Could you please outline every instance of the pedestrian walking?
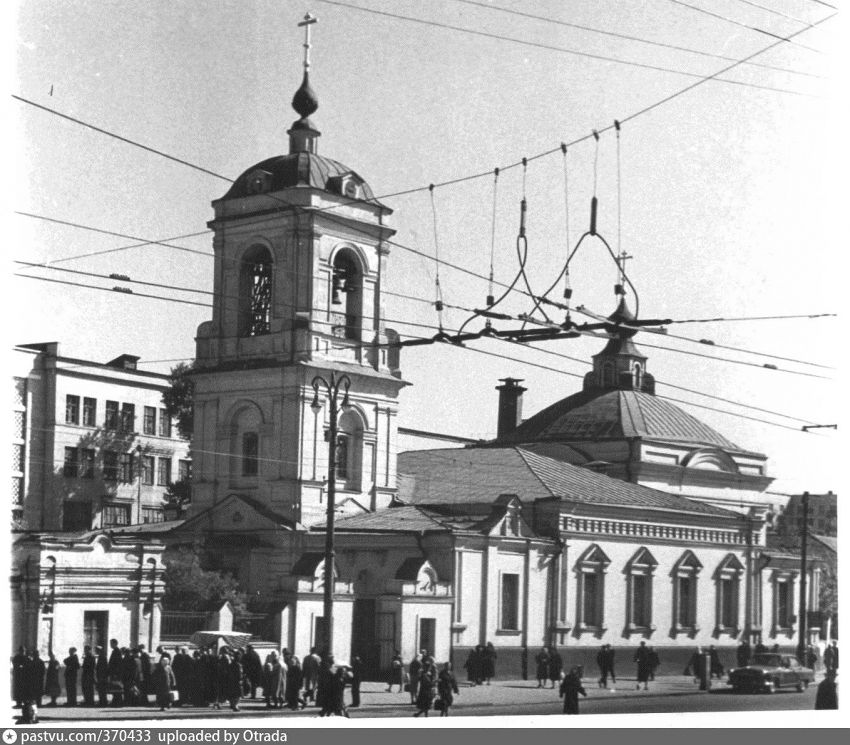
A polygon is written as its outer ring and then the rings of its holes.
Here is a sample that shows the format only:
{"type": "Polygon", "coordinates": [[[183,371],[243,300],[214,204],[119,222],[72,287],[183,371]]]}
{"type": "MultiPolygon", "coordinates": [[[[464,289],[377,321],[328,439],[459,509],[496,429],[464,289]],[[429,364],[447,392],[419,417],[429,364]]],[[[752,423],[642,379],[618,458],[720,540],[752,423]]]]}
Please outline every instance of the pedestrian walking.
{"type": "Polygon", "coordinates": [[[175,678],[178,695],[176,706],[181,707],[190,703],[191,699],[192,680],[195,667],[192,657],[189,656],[188,649],[184,646],[179,649],[171,660],[169,666],[175,678]]]}
{"type": "Polygon", "coordinates": [[[408,667],[409,684],[409,690],[411,703],[415,704],[417,699],[420,676],[422,665],[422,658],[421,654],[415,654],[408,667]]]}
{"type": "Polygon", "coordinates": [[[316,647],[312,647],[308,656],[303,661],[302,666],[304,677],[305,699],[309,701],[315,701],[316,697],[316,690],[321,662],[321,658],[317,653],[316,647]]]}
{"type": "Polygon", "coordinates": [[[356,708],[360,706],[360,690],[363,674],[363,663],[361,659],[358,655],[353,655],[351,662],[350,678],[351,688],[351,707],[356,708]]]}
{"type": "Polygon", "coordinates": [[[606,646],[608,645],[603,644],[597,653],[596,660],[600,675],[598,682],[598,688],[607,688],[607,663],[606,646]]]}
{"type": "Polygon", "coordinates": [[[738,667],[745,667],[749,665],[752,652],[749,642],[744,638],[739,645],[736,652],[736,661],[738,667]]]}
{"type": "Polygon", "coordinates": [[[806,647],[803,664],[811,669],[816,672],[818,661],[818,654],[816,648],[810,644],[806,647]]]}
{"type": "Polygon", "coordinates": [[[481,646],[479,645],[471,649],[464,664],[467,674],[467,680],[474,686],[479,684],[481,679],[481,646]]]}
{"type": "MultiPolygon", "coordinates": [[[[239,705],[243,693],[243,669],[240,652],[237,650],[229,657],[227,669],[226,680],[225,697],[232,711],[240,711],[239,705]]],[[[281,696],[281,706],[282,704],[283,696],[281,696]]]]}
{"type": "Polygon", "coordinates": [[[77,705],[77,678],[80,668],[80,662],[77,653],[76,647],[70,647],[68,656],[63,662],[65,669],[64,675],[66,692],[66,701],[65,706],[73,707],[77,705]]]}
{"type": "Polygon", "coordinates": [[[49,706],[57,706],[57,699],[61,692],[59,680],[59,676],[60,664],[51,650],[48,654],[48,661],[46,666],[45,681],[45,693],[51,700],[49,706]]]}
{"type": "Polygon", "coordinates": [[[124,699],[125,705],[132,706],[139,704],[140,693],[141,669],[140,662],[128,647],[122,650],[122,682],[124,699]]]}
{"type": "MultiPolygon", "coordinates": [[[[459,695],[459,691],[456,679],[453,673],[451,662],[445,662],[437,677],[437,691],[440,714],[441,717],[449,716],[450,709],[454,702],[454,695],[459,695]]],[[[436,701],[434,706],[437,707],[436,701]]]]}
{"type": "Polygon", "coordinates": [[[270,660],[269,677],[268,675],[267,687],[264,691],[267,707],[272,708],[281,708],[285,703],[288,669],[284,664],[276,651],[272,651],[269,656],[270,660]]]}
{"type": "Polygon", "coordinates": [[[695,683],[699,682],[703,676],[705,663],[704,656],[701,647],[697,647],[693,654],[692,654],[686,667],[682,674],[687,675],[692,675],[695,683]]]}
{"type": "Polygon", "coordinates": [[[641,641],[639,646],[636,651],[633,659],[637,666],[637,684],[636,688],[639,689],[642,682],[644,686],[644,690],[648,690],[648,684],[651,668],[650,653],[645,641],[641,641]]]}
{"type": "Polygon", "coordinates": [[[753,650],[755,655],[766,654],[768,651],[767,647],[764,644],[760,636],[753,650]]]}
{"type": "Polygon", "coordinates": [[[334,677],[336,670],[335,659],[332,654],[326,654],[322,660],[319,669],[316,690],[316,703],[320,710],[319,716],[329,716],[333,713],[334,703],[334,677]]]}
{"type": "Polygon", "coordinates": [[[549,650],[544,646],[539,653],[535,656],[537,687],[543,689],[548,678],[549,662],[549,650]]]}
{"type": "Polygon", "coordinates": [[[490,680],[496,677],[496,667],[497,653],[492,642],[488,641],[484,647],[483,654],[482,676],[487,685],[490,685],[490,680]]]}
{"type": "Polygon", "coordinates": [[[30,661],[28,679],[28,690],[26,693],[28,700],[32,701],[36,707],[40,707],[44,693],[46,665],[40,656],[37,648],[31,648],[29,655],[30,661]]]}
{"type": "Polygon", "coordinates": [[[141,669],[140,696],[140,701],[145,705],[149,705],[149,695],[153,694],[151,678],[153,666],[150,656],[147,652],[144,644],[137,645],[137,655],[141,669]]]}
{"type": "Polygon", "coordinates": [[[838,704],[836,678],[837,673],[833,668],[827,671],[825,678],[818,686],[815,704],[815,710],[821,710],[838,709],[838,704]]]}
{"type": "Polygon", "coordinates": [[[615,652],[613,648],[610,644],[606,644],[606,671],[608,676],[610,676],[612,684],[616,684],[615,669],[615,652]]]}
{"type": "Polygon", "coordinates": [[[839,666],[839,652],[836,640],[832,640],[831,644],[825,649],[823,657],[825,670],[828,672],[833,671],[837,671],[839,666]]]}
{"type": "Polygon", "coordinates": [[[98,704],[102,707],[106,707],[108,704],[107,690],[108,686],[108,660],[104,648],[100,646],[96,646],[94,651],[96,659],[95,666],[95,683],[98,699],[98,704]]]}
{"type": "Polygon", "coordinates": [[[349,719],[349,714],[345,702],[345,689],[346,685],[351,679],[351,672],[344,666],[337,666],[333,674],[331,682],[331,691],[330,714],[337,716],[342,716],[349,719]]]}
{"type": "Polygon", "coordinates": [[[176,690],[177,682],[171,664],[170,656],[166,654],[162,654],[151,672],[150,683],[150,692],[155,696],[156,704],[160,707],[160,711],[164,711],[172,707],[172,692],[176,690]]]}
{"type": "Polygon", "coordinates": [[[563,713],[573,715],[579,714],[579,693],[586,698],[587,695],[581,681],[580,669],[574,666],[565,677],[561,683],[559,690],[559,697],[563,698],[563,713]]]}
{"type": "Polygon", "coordinates": [[[417,709],[413,716],[417,717],[423,714],[427,717],[431,708],[436,695],[436,671],[431,663],[426,663],[422,668],[419,674],[419,682],[415,704],[417,709]]]}
{"type": "Polygon", "coordinates": [[[124,703],[123,698],[122,667],[122,654],[119,648],[117,639],[110,639],[110,653],[108,661],[108,690],[112,695],[112,705],[115,707],[121,707],[124,703]]]}
{"type": "Polygon", "coordinates": [[[303,709],[307,704],[302,697],[301,692],[303,684],[303,670],[299,658],[292,654],[287,668],[286,677],[286,703],[291,710],[303,709]]]}
{"type": "Polygon", "coordinates": [[[16,708],[22,708],[25,700],[25,691],[26,685],[25,681],[26,673],[26,669],[28,664],[26,650],[24,646],[20,646],[17,652],[12,658],[12,693],[16,708]]]}
{"type": "Polygon", "coordinates": [[[549,650],[548,671],[548,676],[552,684],[551,686],[554,690],[556,683],[560,683],[563,666],[563,661],[561,655],[554,646],[549,650]]]}
{"type": "Polygon", "coordinates": [[[399,693],[403,692],[404,682],[404,667],[402,658],[398,649],[395,649],[390,664],[390,670],[388,678],[388,683],[387,692],[392,692],[393,685],[399,685],[399,693]]]}
{"type": "Polygon", "coordinates": [[[718,651],[713,644],[709,646],[709,660],[710,664],[709,673],[709,678],[716,677],[719,681],[723,677],[725,670],[720,660],[718,651]]]}
{"type": "Polygon", "coordinates": [[[247,645],[243,660],[244,671],[249,683],[249,689],[248,693],[251,699],[257,698],[257,687],[262,686],[263,666],[260,657],[252,645],[247,645]]]}
{"type": "Polygon", "coordinates": [[[91,647],[87,645],[84,648],[82,663],[81,686],[83,697],[83,702],[85,706],[94,706],[95,702],[96,672],[96,659],[92,653],[91,647]]]}

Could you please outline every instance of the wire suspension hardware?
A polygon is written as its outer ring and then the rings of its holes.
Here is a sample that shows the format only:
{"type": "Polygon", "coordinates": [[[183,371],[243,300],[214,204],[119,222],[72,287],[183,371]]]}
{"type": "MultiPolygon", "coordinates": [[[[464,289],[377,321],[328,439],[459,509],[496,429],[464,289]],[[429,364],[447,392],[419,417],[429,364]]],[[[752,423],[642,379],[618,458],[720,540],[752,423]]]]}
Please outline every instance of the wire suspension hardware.
{"type": "Polygon", "coordinates": [[[494,170],[493,195],[493,202],[491,226],[491,240],[490,261],[488,285],[488,292],[486,300],[486,305],[490,308],[494,303],[493,285],[494,279],[494,258],[497,211],[498,181],[500,170],[497,166],[494,170]]]}
{"type": "MultiPolygon", "coordinates": [[[[569,185],[567,155],[568,149],[566,143],[562,142],[561,148],[563,159],[564,193],[565,225],[565,240],[567,248],[567,254],[569,254],[570,240],[569,199],[569,185]]],[[[572,292],[570,280],[569,267],[565,266],[563,273],[564,277],[564,285],[563,296],[567,307],[566,311],[565,326],[571,322],[570,315],[569,304],[572,296],[572,292]]]]}
{"type": "Polygon", "coordinates": [[[434,185],[432,182],[429,187],[430,197],[432,210],[435,254],[435,306],[438,316],[438,324],[440,333],[443,333],[443,299],[440,281],[440,268],[439,245],[436,202],[435,204],[434,185]]]}

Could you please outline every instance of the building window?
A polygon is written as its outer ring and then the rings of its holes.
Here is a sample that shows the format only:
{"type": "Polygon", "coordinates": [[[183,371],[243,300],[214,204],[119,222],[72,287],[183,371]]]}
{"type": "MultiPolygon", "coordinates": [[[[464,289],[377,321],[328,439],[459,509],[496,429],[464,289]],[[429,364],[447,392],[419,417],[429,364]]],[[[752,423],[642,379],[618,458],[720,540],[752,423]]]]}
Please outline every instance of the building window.
{"type": "Polygon", "coordinates": [[[163,509],[151,507],[142,507],[142,523],[158,523],[164,521],[164,514],[163,509]]]}
{"type": "Polygon", "coordinates": [[[254,477],[258,475],[258,460],[259,442],[257,433],[253,432],[245,432],[242,437],[242,475],[254,477]]]}
{"type": "Polygon", "coordinates": [[[240,310],[240,336],[255,336],[267,334],[270,330],[272,295],[272,272],[273,266],[270,252],[264,246],[254,246],[244,255],[240,277],[239,306],[240,310]]]}
{"type": "Polygon", "coordinates": [[[18,506],[23,504],[23,477],[12,476],[12,489],[13,505],[18,506]]]}
{"type": "Polygon", "coordinates": [[[12,413],[14,418],[13,429],[13,436],[14,438],[23,440],[25,436],[25,415],[23,411],[16,411],[12,413]]]}
{"type": "Polygon", "coordinates": [[[64,531],[82,531],[91,529],[91,503],[86,501],[65,501],[63,506],[62,527],[64,531]]]}
{"type": "Polygon", "coordinates": [[[633,384],[635,389],[638,390],[640,389],[643,381],[643,373],[642,368],[640,364],[635,364],[633,370],[633,384]]]}
{"type": "Polygon", "coordinates": [[[187,482],[191,480],[192,466],[191,460],[181,459],[178,462],[178,481],[187,482]]]}
{"type": "Polygon", "coordinates": [[[357,262],[351,251],[345,249],[338,252],[334,258],[332,270],[331,306],[344,306],[344,312],[345,324],[339,335],[346,339],[355,340],[360,340],[361,330],[362,284],[357,262]]]}
{"type": "Polygon", "coordinates": [[[84,478],[94,478],[95,462],[95,449],[81,449],[81,476],[84,478]]]}
{"type": "Polygon", "coordinates": [[[160,408],[159,413],[160,417],[159,424],[159,435],[163,437],[171,437],[171,419],[166,408],[160,408]]]}
{"type": "Polygon", "coordinates": [[[24,446],[19,443],[13,443],[12,460],[12,470],[14,471],[23,472],[24,468],[24,446]]]}
{"type": "Polygon", "coordinates": [[[95,398],[84,397],[83,402],[83,413],[82,422],[84,426],[95,427],[96,425],[97,407],[97,403],[95,398]]]}
{"type": "Polygon", "coordinates": [[[716,626],[719,633],[724,633],[736,634],[739,627],[739,596],[740,580],[744,571],[744,567],[735,555],[729,554],[720,564],[715,572],[716,592],[716,626]]]}
{"type": "Polygon", "coordinates": [[[652,593],[653,577],[657,564],[651,553],[645,548],[640,548],[626,565],[627,581],[627,628],[632,631],[643,631],[655,629],[652,623],[652,593]]]}
{"type": "Polygon", "coordinates": [[[788,633],[792,632],[797,619],[794,614],[794,591],[793,593],[795,575],[790,572],[775,572],[773,576],[773,600],[774,634],[781,632],[788,633]]]}
{"type": "Polygon", "coordinates": [[[507,630],[519,630],[519,574],[501,574],[501,604],[500,629],[507,630]]]}
{"type": "Polygon", "coordinates": [[[153,485],[154,481],[155,459],[153,456],[142,456],[142,476],[143,484],[148,485],[153,485]]]}
{"type": "Polygon", "coordinates": [[[354,408],[343,412],[339,420],[339,432],[337,441],[336,462],[336,476],[342,489],[356,490],[360,488],[363,445],[363,422],[358,412],[354,408]]]}
{"type": "Polygon", "coordinates": [[[119,503],[108,503],[103,506],[102,519],[102,527],[108,527],[130,525],[131,505],[119,503]]]}
{"type": "Polygon", "coordinates": [[[149,435],[156,435],[156,408],[154,407],[144,406],[143,429],[143,433],[149,435]]]}
{"type": "Polygon", "coordinates": [[[99,646],[107,650],[108,611],[84,611],[84,621],[83,625],[84,645],[90,647],[93,651],[99,646]]]}
{"type": "Polygon", "coordinates": [[[105,406],[106,413],[105,414],[105,429],[110,430],[114,430],[118,429],[118,417],[119,405],[117,401],[111,401],[107,400],[105,406]]]}
{"type": "Polygon", "coordinates": [[[135,408],[134,404],[124,403],[121,409],[121,421],[120,419],[121,426],[120,428],[122,432],[127,433],[133,432],[135,428],[135,408]]]}
{"type": "Polygon", "coordinates": [[[107,481],[118,481],[118,453],[107,449],[103,454],[103,478],[107,481]]]}
{"type": "Polygon", "coordinates": [[[79,474],[79,467],[78,452],[77,448],[71,447],[65,447],[64,462],[63,473],[65,477],[77,477],[79,474]]]}
{"type": "Polygon", "coordinates": [[[683,631],[693,632],[698,631],[697,616],[697,589],[698,575],[702,566],[692,551],[687,550],[674,566],[672,574],[673,579],[674,599],[673,603],[674,611],[674,621],[673,628],[674,632],[683,631]]]}
{"type": "Polygon", "coordinates": [[[336,477],[338,480],[345,481],[349,478],[349,436],[346,434],[342,434],[337,437],[336,457],[335,455],[336,477]]]}
{"type": "Polygon", "coordinates": [[[66,395],[66,405],[65,422],[69,424],[79,424],[80,404],[80,397],[75,395],[66,395]]]}
{"type": "Polygon", "coordinates": [[[120,481],[124,483],[128,483],[133,481],[133,457],[131,453],[121,453],[119,459],[119,473],[120,481]]]}
{"type": "Polygon", "coordinates": [[[168,486],[171,482],[171,458],[158,458],[157,478],[157,485],[164,486],[168,486]]]}
{"type": "Polygon", "coordinates": [[[598,545],[594,544],[587,549],[578,560],[575,566],[578,581],[577,602],[577,631],[601,631],[605,629],[604,608],[605,573],[610,561],[598,545]]]}

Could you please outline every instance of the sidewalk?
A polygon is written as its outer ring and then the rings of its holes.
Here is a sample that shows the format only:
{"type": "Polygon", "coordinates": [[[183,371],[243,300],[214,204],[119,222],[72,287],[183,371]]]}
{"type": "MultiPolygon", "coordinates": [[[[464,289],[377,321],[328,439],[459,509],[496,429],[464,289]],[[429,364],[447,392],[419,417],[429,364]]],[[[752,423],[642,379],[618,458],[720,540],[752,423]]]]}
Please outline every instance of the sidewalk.
{"type": "MultiPolygon", "coordinates": [[[[240,704],[240,712],[232,712],[226,706],[220,710],[196,707],[175,708],[162,713],[154,705],[120,708],[44,706],[39,708],[39,716],[42,723],[75,721],[89,723],[126,720],[144,720],[165,726],[169,721],[213,718],[273,717],[279,719],[296,719],[317,716],[319,711],[314,705],[296,712],[285,709],[267,709],[262,699],[245,699],[240,704]]],[[[560,713],[560,701],[557,688],[538,689],[535,681],[500,681],[490,685],[472,686],[459,682],[460,693],[456,696],[453,711],[461,716],[465,707],[497,706],[504,704],[538,704],[552,701],[553,713],[560,713]]],[[[619,678],[617,684],[604,689],[597,687],[595,679],[585,678],[583,682],[587,693],[587,700],[691,695],[700,691],[690,676],[673,676],[659,676],[649,683],[649,691],[637,690],[635,678],[619,678]]],[[[410,707],[410,693],[395,691],[389,694],[384,683],[366,682],[361,685],[361,706],[351,712],[358,718],[368,717],[369,710],[410,707]]],[[[725,681],[713,680],[713,689],[728,687],[725,681]]],[[[19,710],[13,710],[12,717],[19,716],[19,710]]],[[[350,701],[350,693],[346,692],[346,701],[350,701]]]]}

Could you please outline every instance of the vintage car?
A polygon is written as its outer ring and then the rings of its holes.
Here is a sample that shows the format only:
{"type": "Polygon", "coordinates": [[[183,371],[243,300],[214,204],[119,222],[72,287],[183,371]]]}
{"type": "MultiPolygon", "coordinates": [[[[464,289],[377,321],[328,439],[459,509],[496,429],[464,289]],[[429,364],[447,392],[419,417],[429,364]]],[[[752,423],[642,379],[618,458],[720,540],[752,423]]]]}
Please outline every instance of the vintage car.
{"type": "Polygon", "coordinates": [[[800,665],[795,657],[776,653],[755,654],[749,666],[732,669],[729,673],[729,683],[735,691],[763,691],[771,693],[782,687],[792,687],[801,692],[805,690],[814,679],[814,670],[800,665]]]}

